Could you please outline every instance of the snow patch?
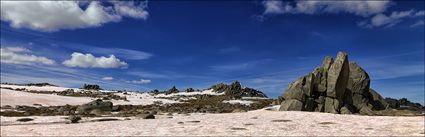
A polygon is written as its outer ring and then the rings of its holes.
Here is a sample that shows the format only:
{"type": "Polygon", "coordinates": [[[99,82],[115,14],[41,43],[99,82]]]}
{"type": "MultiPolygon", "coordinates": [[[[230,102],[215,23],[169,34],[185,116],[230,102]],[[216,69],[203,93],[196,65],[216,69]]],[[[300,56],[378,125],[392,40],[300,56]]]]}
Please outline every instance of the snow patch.
{"type": "Polygon", "coordinates": [[[280,107],[280,105],[276,105],[272,106],[264,108],[264,110],[273,111],[278,111],[280,107]]]}
{"type": "Polygon", "coordinates": [[[270,98],[260,97],[242,97],[243,100],[266,100],[270,98]]]}
{"type": "Polygon", "coordinates": [[[210,90],[206,90],[199,92],[182,92],[174,93],[166,95],[164,93],[158,94],[157,93],[156,97],[167,97],[182,96],[187,96],[202,95],[224,95],[224,92],[221,93],[213,92],[213,89],[208,89],[210,90]]]}
{"type": "Polygon", "coordinates": [[[128,101],[118,100],[111,100],[111,103],[112,101],[114,105],[129,105],[127,104],[136,105],[148,105],[153,104],[156,102],[161,102],[164,104],[179,103],[181,102],[167,99],[155,98],[155,96],[153,96],[147,93],[128,92],[127,92],[126,94],[122,93],[116,93],[114,94],[120,96],[124,96],[126,97],[128,101]]]}
{"type": "Polygon", "coordinates": [[[251,101],[245,100],[226,100],[224,101],[222,102],[224,103],[237,104],[248,105],[249,105],[255,102],[251,101]]]}

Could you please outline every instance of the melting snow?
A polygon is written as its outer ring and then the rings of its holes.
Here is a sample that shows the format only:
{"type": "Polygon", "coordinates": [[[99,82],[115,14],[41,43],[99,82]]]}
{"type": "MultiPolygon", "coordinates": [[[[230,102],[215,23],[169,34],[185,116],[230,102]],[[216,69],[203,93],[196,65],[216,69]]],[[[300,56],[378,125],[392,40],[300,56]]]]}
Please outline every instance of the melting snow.
{"type": "Polygon", "coordinates": [[[238,104],[249,105],[255,102],[251,101],[245,100],[226,100],[224,101],[223,102],[223,103],[238,104]]]}

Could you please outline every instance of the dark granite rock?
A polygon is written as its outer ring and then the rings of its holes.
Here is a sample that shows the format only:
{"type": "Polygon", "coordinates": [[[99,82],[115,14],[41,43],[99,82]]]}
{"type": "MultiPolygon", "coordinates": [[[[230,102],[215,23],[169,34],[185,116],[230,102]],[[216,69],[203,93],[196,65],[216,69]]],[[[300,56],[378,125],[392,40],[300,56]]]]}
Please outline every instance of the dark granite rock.
{"type": "Polygon", "coordinates": [[[369,76],[364,69],[361,68],[358,64],[353,62],[349,63],[347,54],[343,52],[339,52],[335,60],[330,57],[326,57],[321,66],[313,70],[313,72],[299,78],[288,86],[282,96],[285,101],[281,104],[281,111],[289,111],[293,110],[300,111],[314,111],[332,113],[339,114],[337,113],[349,114],[358,113],[368,115],[375,115],[374,111],[383,110],[390,106],[397,107],[400,105],[400,101],[393,101],[394,103],[389,104],[374,90],[370,88],[370,80],[369,76]],[[302,104],[301,107],[298,105],[302,104]]]}

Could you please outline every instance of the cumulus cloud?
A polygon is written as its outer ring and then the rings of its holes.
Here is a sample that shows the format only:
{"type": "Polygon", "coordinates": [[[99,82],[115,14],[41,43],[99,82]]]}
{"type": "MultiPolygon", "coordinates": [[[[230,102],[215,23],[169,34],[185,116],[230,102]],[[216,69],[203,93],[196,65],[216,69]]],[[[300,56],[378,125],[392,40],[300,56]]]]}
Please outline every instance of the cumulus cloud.
{"type": "Polygon", "coordinates": [[[151,80],[145,79],[141,79],[139,80],[126,81],[129,83],[140,84],[146,84],[151,83],[151,80]]]}
{"type": "Polygon", "coordinates": [[[148,13],[145,9],[144,3],[138,3],[130,1],[120,2],[112,2],[109,4],[103,4],[97,1],[92,1],[90,2],[84,1],[15,1],[1,1],[1,20],[9,22],[12,27],[17,28],[27,28],[42,31],[57,31],[61,29],[72,29],[93,27],[97,27],[109,22],[119,22],[123,17],[127,17],[139,19],[145,19],[148,17],[148,13]],[[106,5],[113,5],[111,6],[104,6],[106,5]]]}
{"type": "Polygon", "coordinates": [[[112,77],[103,77],[102,80],[107,80],[107,81],[115,79],[112,77]]]}
{"type": "Polygon", "coordinates": [[[51,65],[55,64],[55,61],[51,59],[49,59],[45,57],[33,55],[29,54],[31,51],[28,49],[20,47],[2,47],[0,50],[1,63],[14,64],[23,64],[27,65],[36,64],[40,64],[51,65]]]}
{"type": "Polygon", "coordinates": [[[387,0],[379,1],[306,1],[284,2],[276,0],[268,0],[263,2],[263,5],[265,8],[264,14],[308,14],[331,13],[349,13],[357,15],[366,17],[375,14],[384,12],[390,5],[391,7],[391,2],[387,0]]]}
{"type": "Polygon", "coordinates": [[[127,62],[121,61],[113,55],[111,55],[108,57],[100,56],[102,57],[96,57],[91,54],[86,54],[75,52],[71,55],[71,59],[67,60],[66,60],[61,64],[63,64],[68,67],[72,67],[91,68],[127,68],[128,66],[127,62]]]}
{"type": "MultiPolygon", "coordinates": [[[[406,11],[395,11],[388,15],[386,15],[382,13],[378,14],[367,20],[361,22],[357,25],[368,28],[377,27],[391,27],[401,22],[406,19],[411,18],[409,19],[415,18],[419,18],[423,19],[424,15],[424,11],[421,11],[410,10],[406,11]]],[[[417,22],[417,24],[412,24],[415,26],[419,26],[421,22],[417,22]]]]}

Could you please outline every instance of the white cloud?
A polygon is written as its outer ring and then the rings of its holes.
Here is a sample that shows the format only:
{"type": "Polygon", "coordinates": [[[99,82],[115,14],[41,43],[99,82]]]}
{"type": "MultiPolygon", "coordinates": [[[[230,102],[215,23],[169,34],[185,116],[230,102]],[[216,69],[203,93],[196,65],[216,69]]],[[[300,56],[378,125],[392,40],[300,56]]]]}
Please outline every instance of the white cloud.
{"type": "Polygon", "coordinates": [[[141,79],[139,80],[126,81],[129,83],[140,84],[146,84],[151,83],[151,80],[145,79],[141,79]]]}
{"type": "Polygon", "coordinates": [[[145,7],[141,4],[137,4],[134,2],[111,2],[112,6],[107,6],[97,1],[86,2],[72,1],[1,1],[1,20],[10,22],[11,26],[15,28],[26,28],[43,31],[57,31],[61,29],[72,29],[92,27],[97,27],[109,22],[119,22],[124,17],[129,17],[139,19],[146,19],[148,16],[148,12],[144,9],[145,7]],[[81,7],[87,7],[85,9],[81,7]]]}
{"type": "MultiPolygon", "coordinates": [[[[262,2],[265,9],[262,15],[275,14],[307,14],[311,15],[318,14],[330,14],[347,13],[362,17],[369,18],[362,21],[358,22],[358,26],[366,28],[381,27],[391,27],[401,22],[407,18],[423,18],[425,14],[424,10],[420,11],[416,11],[413,9],[405,11],[394,11],[389,14],[386,14],[386,10],[391,6],[396,4],[389,0],[375,1],[311,1],[297,0],[293,2],[287,2],[276,0],[267,0],[262,2]]],[[[409,26],[411,27],[423,26],[423,20],[420,20],[413,24],[409,26]]]]}
{"type": "Polygon", "coordinates": [[[246,62],[238,63],[226,64],[222,64],[218,65],[210,66],[210,68],[216,71],[237,71],[241,70],[254,69],[260,66],[263,66],[264,64],[268,64],[273,62],[275,60],[271,59],[258,59],[260,60],[255,60],[246,62]]]}
{"type": "Polygon", "coordinates": [[[107,81],[115,79],[112,77],[103,77],[102,80],[107,80],[107,81]]]}
{"type": "Polygon", "coordinates": [[[421,10],[423,11],[417,11],[419,12],[415,13],[414,17],[421,17],[425,16],[425,10],[421,10]]]}
{"type": "Polygon", "coordinates": [[[90,71],[83,70],[79,70],[62,66],[54,65],[56,66],[40,66],[36,65],[32,66],[22,66],[18,67],[3,65],[1,65],[1,71],[0,78],[1,82],[22,83],[30,83],[43,82],[54,83],[52,84],[68,87],[79,87],[85,83],[94,83],[100,85],[105,89],[118,89],[122,90],[124,89],[136,91],[141,89],[148,90],[152,90],[152,89],[136,84],[128,83],[125,81],[121,80],[107,81],[99,79],[103,74],[90,71]]]}
{"type": "Polygon", "coordinates": [[[360,26],[369,28],[376,27],[391,27],[399,23],[408,18],[423,18],[424,16],[424,11],[417,11],[417,12],[414,10],[409,10],[407,11],[395,11],[388,15],[381,13],[374,16],[369,20],[367,20],[363,21],[358,24],[360,26]]]}
{"type": "Polygon", "coordinates": [[[115,2],[114,7],[117,13],[121,14],[120,15],[134,18],[141,19],[147,19],[148,15],[149,15],[147,11],[145,11],[143,6],[135,4],[135,2],[131,1],[128,2],[120,1],[119,2],[115,2]]]}
{"type": "Polygon", "coordinates": [[[55,61],[41,56],[37,56],[29,54],[31,51],[28,49],[20,47],[2,47],[0,50],[1,63],[14,64],[23,64],[27,65],[34,64],[40,64],[51,65],[55,64],[55,61]]]}
{"type": "Polygon", "coordinates": [[[380,80],[393,79],[411,76],[423,76],[424,74],[424,65],[420,65],[411,64],[407,65],[393,67],[383,66],[377,66],[377,67],[370,70],[369,73],[371,75],[371,79],[374,80],[380,80]],[[404,70],[405,71],[400,71],[400,70],[404,70]]]}
{"type": "Polygon", "coordinates": [[[122,61],[114,56],[115,55],[111,55],[108,57],[100,56],[102,57],[96,57],[91,54],[86,54],[75,52],[71,55],[71,59],[67,60],[65,60],[62,64],[69,67],[73,67],[90,68],[125,68],[129,65],[126,62],[122,61]]]}
{"type": "Polygon", "coordinates": [[[414,28],[412,27],[424,26],[424,20],[420,20],[410,26],[410,27],[414,28]]]}
{"type": "Polygon", "coordinates": [[[379,1],[306,1],[284,2],[276,0],[268,0],[263,2],[263,5],[265,8],[264,14],[307,14],[330,13],[349,13],[365,17],[375,14],[384,12],[390,5],[391,7],[391,2],[387,0],[379,1]]]}
{"type": "Polygon", "coordinates": [[[102,54],[113,54],[126,59],[133,60],[141,60],[148,59],[153,56],[153,54],[141,51],[128,49],[114,48],[105,48],[93,47],[89,49],[87,49],[87,51],[102,54]]]}

